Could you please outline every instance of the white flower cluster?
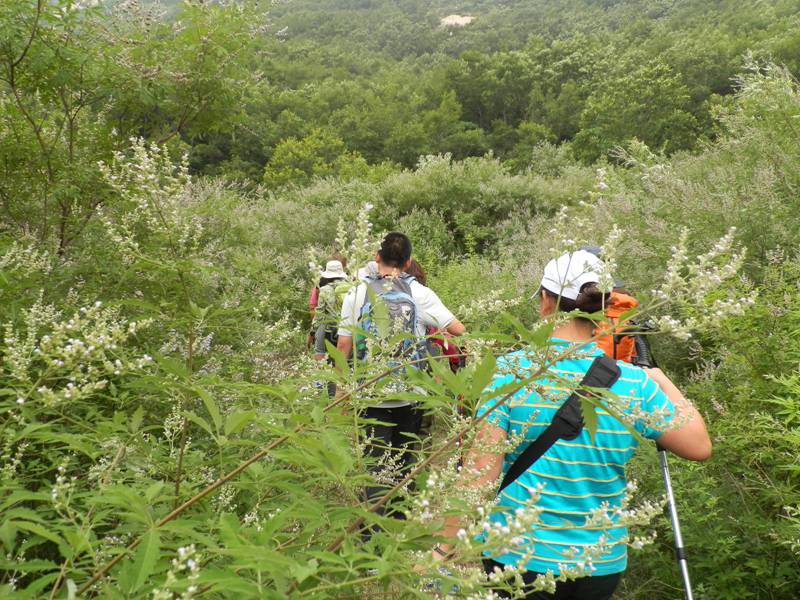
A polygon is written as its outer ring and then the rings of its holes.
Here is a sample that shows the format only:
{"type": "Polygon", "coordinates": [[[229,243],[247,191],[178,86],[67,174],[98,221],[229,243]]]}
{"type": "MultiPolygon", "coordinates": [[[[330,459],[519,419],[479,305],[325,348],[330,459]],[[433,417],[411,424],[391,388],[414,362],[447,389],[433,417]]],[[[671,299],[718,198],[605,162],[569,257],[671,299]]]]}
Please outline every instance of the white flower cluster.
{"type": "MultiPolygon", "coordinates": [[[[629,481],[625,493],[619,503],[613,505],[607,501],[601,503],[599,507],[592,509],[586,517],[584,525],[579,528],[594,530],[604,530],[612,527],[647,526],[658,516],[663,513],[665,500],[662,496],[658,501],[648,500],[643,500],[638,504],[633,504],[634,495],[638,488],[638,484],[634,481],[629,481]]],[[[560,529],[551,525],[550,529],[560,529]]]]}
{"type": "MultiPolygon", "coordinates": [[[[180,395],[175,394],[169,416],[164,420],[163,429],[163,437],[169,443],[170,449],[170,456],[176,459],[180,450],[180,440],[185,418],[183,414],[183,407],[184,397],[180,395]]],[[[191,443],[191,438],[187,437],[184,444],[184,452],[188,449],[191,443]]]]}
{"type": "MultiPolygon", "coordinates": [[[[452,509],[448,491],[452,490],[459,478],[458,455],[450,456],[446,464],[428,473],[425,486],[415,494],[413,508],[409,517],[423,523],[429,523],[443,512],[452,509]]],[[[459,494],[460,500],[465,502],[469,505],[480,503],[484,500],[481,493],[474,494],[468,489],[464,489],[464,492],[459,494]]]]}
{"type": "Polygon", "coordinates": [[[111,479],[112,473],[119,467],[118,463],[120,458],[125,455],[128,450],[127,446],[121,439],[116,436],[112,436],[101,441],[100,446],[105,453],[90,466],[87,476],[88,480],[93,482],[97,485],[102,486],[108,485],[111,479]]]}
{"type": "Polygon", "coordinates": [[[608,292],[612,291],[616,279],[614,274],[618,271],[617,257],[619,246],[623,236],[622,230],[614,223],[612,228],[605,234],[601,248],[601,255],[604,268],[600,274],[601,279],[600,284],[601,291],[608,292]]]}
{"type": "Polygon", "coordinates": [[[175,329],[171,329],[167,334],[167,338],[163,343],[159,351],[163,355],[174,353],[180,354],[183,359],[188,358],[190,350],[193,357],[205,356],[209,354],[211,349],[214,336],[213,332],[208,333],[203,331],[201,323],[195,323],[192,328],[190,345],[190,336],[175,329]]]}
{"type": "Polygon", "coordinates": [[[187,212],[184,207],[191,199],[191,181],[188,171],[188,159],[185,155],[177,167],[163,148],[138,138],[131,138],[131,155],[116,151],[111,165],[101,161],[99,167],[106,180],[124,202],[120,203],[124,208],[115,214],[105,210],[98,211],[109,237],[114,243],[122,260],[129,264],[141,257],[140,242],[143,235],[159,234],[168,239],[171,252],[183,255],[191,255],[200,248],[204,227],[200,218],[187,212]]]}
{"type": "Polygon", "coordinates": [[[596,171],[596,188],[600,194],[601,193],[606,191],[610,188],[607,182],[607,170],[604,168],[598,168],[596,171]]]}
{"type": "Polygon", "coordinates": [[[15,241],[0,257],[0,269],[8,271],[21,271],[26,274],[41,273],[46,275],[50,273],[53,265],[53,258],[48,252],[37,249],[32,245],[25,245],[15,241]]]}
{"type": "Polygon", "coordinates": [[[70,459],[65,457],[57,468],[56,478],[54,484],[51,489],[51,501],[55,510],[62,515],[68,512],[70,502],[77,478],[76,476],[69,477],[66,473],[66,469],[70,459]]]}
{"type": "Polygon", "coordinates": [[[0,468],[0,481],[7,483],[15,477],[22,462],[23,457],[30,444],[27,441],[20,443],[14,452],[14,437],[9,435],[4,444],[2,453],[0,453],[0,464],[2,464],[2,468],[0,468]]]}
{"type": "Polygon", "coordinates": [[[5,580],[11,591],[16,591],[16,586],[19,581],[20,577],[23,573],[18,569],[24,567],[27,560],[25,553],[25,545],[18,549],[16,555],[12,552],[7,552],[5,555],[5,559],[9,564],[13,563],[17,568],[12,569],[6,568],[5,573],[6,580],[5,580]]]}
{"type": "MultiPolygon", "coordinates": [[[[347,261],[346,270],[353,282],[358,282],[358,270],[374,258],[374,254],[379,246],[379,242],[373,230],[373,224],[370,219],[370,213],[374,207],[366,202],[360,209],[355,219],[342,217],[338,221],[334,247],[347,261]]],[[[312,247],[307,249],[309,275],[316,286],[321,272],[328,257],[323,249],[312,247]]]]}
{"type": "Polygon", "coordinates": [[[683,231],[676,246],[672,248],[672,254],[663,283],[653,294],[657,300],[674,305],[680,310],[681,318],[670,315],[663,315],[656,318],[655,323],[661,330],[669,332],[681,339],[689,339],[694,331],[706,329],[714,326],[727,317],[743,314],[746,309],[755,303],[755,291],[739,296],[730,291],[724,296],[723,285],[736,277],[744,262],[745,251],[735,252],[734,239],[736,228],[732,227],[707,253],[690,258],[688,248],[688,230],[683,231]]]}
{"type": "Polygon", "coordinates": [[[152,596],[153,600],[189,600],[197,595],[200,590],[198,583],[200,572],[200,563],[202,558],[196,549],[194,544],[178,548],[177,557],[173,559],[165,581],[163,587],[155,589],[152,596]],[[182,594],[175,593],[171,590],[177,587],[183,589],[182,594]],[[180,582],[179,578],[185,575],[185,582],[180,582]]]}
{"type": "Polygon", "coordinates": [[[226,484],[220,489],[214,500],[218,511],[221,512],[234,512],[237,506],[235,501],[236,495],[236,489],[234,485],[226,484]]]}
{"type": "Polygon", "coordinates": [[[281,507],[277,507],[272,511],[267,512],[266,517],[262,517],[260,514],[260,503],[258,503],[247,513],[246,513],[242,519],[242,524],[247,527],[252,527],[258,532],[263,531],[265,521],[271,520],[278,516],[282,511],[281,507]]]}
{"type": "Polygon", "coordinates": [[[503,298],[504,292],[501,290],[492,290],[483,297],[476,298],[467,305],[462,305],[457,312],[462,321],[469,323],[480,319],[484,319],[490,316],[498,314],[522,303],[526,299],[522,296],[518,296],[511,298],[503,298]]]}
{"type": "Polygon", "coordinates": [[[304,354],[299,357],[289,352],[291,345],[301,338],[300,323],[287,311],[277,321],[265,325],[257,333],[257,338],[250,341],[247,348],[246,355],[248,363],[252,369],[251,380],[255,382],[275,382],[314,371],[319,366],[310,355],[304,354]]]}
{"type": "Polygon", "coordinates": [[[593,232],[596,226],[593,222],[591,213],[587,210],[588,204],[581,200],[576,206],[563,206],[554,217],[549,233],[550,239],[554,240],[553,245],[547,250],[551,258],[555,258],[566,252],[576,251],[580,246],[595,244],[596,240],[587,239],[582,232],[593,232]]]}
{"type": "Polygon", "coordinates": [[[125,373],[142,369],[152,362],[152,358],[146,354],[139,357],[131,357],[125,351],[125,343],[142,327],[150,322],[129,322],[119,317],[116,310],[103,307],[101,302],[79,309],[68,319],[63,318],[59,312],[39,300],[24,313],[22,331],[18,331],[10,324],[6,324],[5,329],[2,367],[11,378],[14,388],[20,390],[16,403],[23,406],[28,400],[40,401],[50,405],[65,401],[76,401],[106,388],[112,379],[125,373]],[[42,330],[50,332],[40,336],[42,330]]]}
{"type": "Polygon", "coordinates": [[[373,224],[370,218],[370,214],[373,208],[373,204],[365,203],[359,211],[354,222],[340,219],[337,228],[336,244],[342,251],[348,262],[348,270],[354,280],[357,280],[357,271],[369,261],[373,259],[380,242],[373,230],[373,224]]]}

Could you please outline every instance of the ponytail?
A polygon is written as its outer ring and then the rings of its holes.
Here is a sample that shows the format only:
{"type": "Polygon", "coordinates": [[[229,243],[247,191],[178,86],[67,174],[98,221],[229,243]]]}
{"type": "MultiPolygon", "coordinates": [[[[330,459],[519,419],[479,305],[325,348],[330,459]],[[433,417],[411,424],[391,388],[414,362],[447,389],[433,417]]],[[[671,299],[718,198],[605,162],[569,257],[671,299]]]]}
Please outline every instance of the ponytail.
{"type": "MultiPolygon", "coordinates": [[[[598,287],[598,283],[590,282],[583,285],[580,290],[579,295],[574,300],[555,294],[543,287],[539,288],[546,294],[557,301],[558,310],[562,312],[573,312],[578,311],[586,313],[596,313],[602,311],[608,306],[611,294],[602,292],[598,287]]],[[[584,317],[577,317],[587,321],[591,320],[584,317]]]]}
{"type": "Polygon", "coordinates": [[[575,300],[575,309],[587,313],[595,313],[603,310],[608,304],[610,295],[601,291],[598,287],[596,283],[588,283],[583,285],[578,296],[575,300]]]}

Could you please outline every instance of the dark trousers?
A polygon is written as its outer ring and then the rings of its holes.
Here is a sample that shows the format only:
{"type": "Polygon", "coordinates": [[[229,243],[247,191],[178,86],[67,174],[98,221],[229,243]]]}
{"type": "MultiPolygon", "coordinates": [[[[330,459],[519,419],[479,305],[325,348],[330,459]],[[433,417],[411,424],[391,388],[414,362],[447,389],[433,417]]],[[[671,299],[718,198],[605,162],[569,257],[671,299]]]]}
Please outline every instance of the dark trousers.
{"type": "MultiPolygon", "coordinates": [[[[557,583],[554,595],[543,591],[530,592],[524,597],[528,600],[610,600],[621,578],[622,573],[608,575],[585,577],[569,581],[557,583]]],[[[484,559],[484,569],[487,574],[493,571],[494,567],[503,568],[502,564],[490,559],[484,559]]],[[[521,574],[526,585],[532,584],[538,574],[528,571],[521,574]]],[[[511,597],[506,593],[498,589],[497,593],[501,597],[511,597]]]]}
{"type": "MultiPolygon", "coordinates": [[[[370,459],[369,470],[376,480],[375,484],[366,488],[366,498],[371,503],[376,501],[405,476],[414,464],[416,451],[416,440],[421,428],[422,412],[417,406],[404,406],[395,408],[369,407],[361,415],[363,419],[378,421],[381,423],[366,423],[365,428],[368,441],[365,452],[370,459]]],[[[385,506],[378,513],[384,515],[387,511],[385,506]]],[[[397,518],[402,518],[401,514],[393,513],[397,518]]]]}

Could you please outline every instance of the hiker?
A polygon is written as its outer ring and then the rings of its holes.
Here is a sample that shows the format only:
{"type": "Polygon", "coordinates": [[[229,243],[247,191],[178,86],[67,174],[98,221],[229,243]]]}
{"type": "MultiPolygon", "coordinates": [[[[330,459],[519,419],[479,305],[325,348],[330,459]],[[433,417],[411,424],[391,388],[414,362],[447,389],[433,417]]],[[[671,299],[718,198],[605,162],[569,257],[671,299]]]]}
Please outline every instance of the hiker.
{"type": "MultiPolygon", "coordinates": [[[[358,329],[368,327],[369,310],[372,300],[384,302],[393,322],[419,340],[425,339],[427,327],[433,327],[457,336],[465,332],[464,326],[442,302],[434,292],[406,273],[411,259],[412,245],[408,237],[398,232],[391,232],[384,237],[375,258],[378,273],[368,276],[365,282],[350,290],[343,302],[337,348],[349,359],[355,352],[358,360],[370,360],[363,347],[355,348],[354,336],[358,329]]],[[[397,465],[401,477],[413,464],[413,441],[420,431],[422,412],[415,403],[405,400],[385,400],[365,409],[360,417],[371,422],[366,427],[367,455],[376,460],[369,468],[377,475],[387,465],[397,465]]],[[[373,501],[381,496],[387,487],[375,485],[366,489],[367,500],[373,501]]],[[[393,375],[400,379],[402,373],[393,375]]]]}
{"type": "MultiPolygon", "coordinates": [[[[332,281],[321,274],[321,278],[311,290],[308,303],[310,316],[312,324],[307,340],[307,347],[312,348],[316,340],[316,330],[315,319],[319,301],[320,289],[332,281]]],[[[342,274],[348,263],[344,257],[337,253],[332,257],[331,261],[338,261],[342,268],[342,274]]]]}
{"type": "Polygon", "coordinates": [[[338,324],[343,298],[349,289],[349,283],[342,262],[338,260],[331,260],[326,263],[325,269],[321,274],[318,291],[318,301],[312,326],[315,338],[314,345],[314,358],[321,361],[327,357],[326,340],[335,346],[337,342],[337,334],[338,324]]]}
{"type": "MultiPolygon", "coordinates": [[[[597,324],[585,317],[573,317],[556,326],[550,340],[552,351],[570,354],[549,367],[547,374],[503,404],[496,398],[479,407],[478,416],[489,413],[477,436],[478,443],[486,447],[502,447],[510,435],[524,433],[525,439],[509,453],[492,453],[476,447],[467,457],[465,473],[481,473],[460,485],[474,487],[496,481],[505,473],[496,511],[489,519],[503,525],[516,509],[526,505],[539,485],[543,486],[537,506],[542,509],[541,522],[524,535],[522,545],[531,558],[523,565],[516,564],[523,554],[523,547],[509,548],[507,554],[486,556],[484,566],[487,574],[511,564],[520,570],[527,585],[549,569],[558,574],[560,565],[575,567],[584,557],[569,554],[570,549],[597,544],[603,535],[611,550],[593,562],[592,574],[570,581],[557,583],[555,593],[529,592],[527,598],[539,600],[607,600],[611,597],[627,564],[627,546],[621,541],[628,531],[623,527],[612,527],[604,531],[582,528],[588,515],[608,502],[610,514],[626,492],[625,464],[632,458],[637,441],[624,425],[605,410],[597,409],[598,428],[593,438],[582,425],[580,415],[572,421],[577,437],[562,439],[550,435],[563,421],[552,421],[561,404],[576,406],[567,400],[563,380],[582,381],[594,387],[608,387],[617,397],[631,399],[625,414],[650,415],[649,425],[636,418],[633,425],[637,431],[680,457],[702,462],[711,456],[711,444],[702,416],[659,368],[644,369],[624,362],[608,359],[597,345],[591,341],[597,324]],[[514,462],[534,440],[539,440],[544,454],[534,463],[514,462]],[[587,377],[587,371],[595,372],[595,363],[609,364],[615,372],[601,384],[587,377]],[[667,430],[668,421],[679,415],[676,428],[667,430]],[[520,472],[516,480],[510,475],[520,472]],[[545,391],[546,399],[537,390],[545,391]]],[[[574,311],[591,314],[603,310],[609,298],[597,288],[604,266],[599,258],[584,250],[560,256],[546,264],[539,292],[539,315],[544,319],[567,316],[574,311]]],[[[490,388],[497,388],[517,380],[514,374],[535,367],[524,349],[503,357],[490,388]]],[[[442,536],[452,539],[460,527],[458,517],[447,518],[442,536]]],[[[433,549],[434,560],[448,558],[453,546],[441,543],[433,549]]]]}

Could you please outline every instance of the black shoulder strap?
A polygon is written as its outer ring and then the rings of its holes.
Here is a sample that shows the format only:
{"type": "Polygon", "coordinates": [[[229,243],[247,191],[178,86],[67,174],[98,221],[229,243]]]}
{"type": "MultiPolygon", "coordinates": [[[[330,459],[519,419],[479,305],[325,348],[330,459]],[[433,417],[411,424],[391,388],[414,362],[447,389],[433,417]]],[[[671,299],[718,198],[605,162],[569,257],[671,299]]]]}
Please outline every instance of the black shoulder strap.
{"type": "Polygon", "coordinates": [[[615,361],[604,355],[596,358],[582,380],[578,388],[559,408],[550,424],[541,435],[526,448],[517,458],[505,474],[499,488],[498,493],[514,481],[531,466],[560,439],[570,440],[576,438],[581,432],[583,428],[583,419],[580,404],[580,397],[589,397],[592,393],[583,388],[587,387],[608,389],[620,378],[621,372],[615,361]]]}

